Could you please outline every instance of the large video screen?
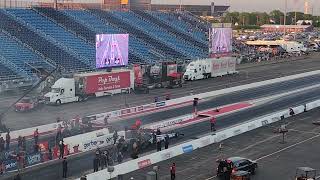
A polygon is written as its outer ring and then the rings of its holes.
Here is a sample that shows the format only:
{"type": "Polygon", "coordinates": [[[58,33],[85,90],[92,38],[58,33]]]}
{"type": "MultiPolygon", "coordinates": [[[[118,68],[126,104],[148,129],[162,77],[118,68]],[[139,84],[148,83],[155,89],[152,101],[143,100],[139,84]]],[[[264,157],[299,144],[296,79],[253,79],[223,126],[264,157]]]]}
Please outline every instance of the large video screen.
{"type": "Polygon", "coordinates": [[[103,68],[120,66],[124,66],[128,64],[128,52],[129,35],[127,34],[97,34],[96,37],[96,68],[103,68]]]}
{"type": "Polygon", "coordinates": [[[222,56],[232,53],[232,28],[220,28],[222,27],[217,28],[213,27],[211,30],[210,35],[210,42],[209,53],[211,57],[222,56]]]}

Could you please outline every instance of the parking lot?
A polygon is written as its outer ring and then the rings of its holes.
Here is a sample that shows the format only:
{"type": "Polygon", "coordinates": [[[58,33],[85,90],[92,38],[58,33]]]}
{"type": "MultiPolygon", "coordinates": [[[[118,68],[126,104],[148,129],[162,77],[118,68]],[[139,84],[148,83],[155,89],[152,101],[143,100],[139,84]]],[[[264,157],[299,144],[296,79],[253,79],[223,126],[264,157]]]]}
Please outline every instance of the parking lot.
{"type": "MultiPolygon", "coordinates": [[[[320,127],[311,123],[320,119],[320,111],[317,109],[285,120],[285,123],[288,123],[287,129],[289,130],[285,137],[285,143],[282,143],[282,134],[274,132],[283,122],[276,123],[229,139],[222,142],[222,151],[219,150],[219,144],[215,144],[169,160],[155,165],[160,166],[159,175],[159,180],[170,179],[169,167],[175,161],[177,168],[177,180],[204,180],[217,179],[215,170],[217,166],[216,160],[220,158],[225,158],[235,156],[245,157],[257,161],[259,166],[256,175],[252,176],[252,180],[266,180],[272,179],[287,180],[294,179],[295,175],[296,167],[303,166],[308,166],[316,169],[320,169],[320,158],[319,154],[320,144],[320,127]]],[[[152,170],[152,166],[126,175],[125,179],[133,178],[141,180],[145,179],[146,173],[152,170]]]]}

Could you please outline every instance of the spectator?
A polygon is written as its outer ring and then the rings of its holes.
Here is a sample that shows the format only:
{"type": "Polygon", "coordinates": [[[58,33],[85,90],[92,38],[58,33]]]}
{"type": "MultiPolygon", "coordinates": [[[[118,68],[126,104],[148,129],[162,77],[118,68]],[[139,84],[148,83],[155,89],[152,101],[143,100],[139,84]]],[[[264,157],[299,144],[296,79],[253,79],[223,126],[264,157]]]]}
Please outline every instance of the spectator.
{"type": "Polygon", "coordinates": [[[0,175],[2,175],[3,174],[5,170],[5,166],[1,158],[0,160],[0,175]]]}
{"type": "Polygon", "coordinates": [[[97,172],[99,167],[99,160],[98,156],[95,156],[94,161],[93,159],[93,164],[94,172],[97,172]]]}
{"type": "Polygon", "coordinates": [[[38,128],[34,131],[34,136],[35,144],[38,144],[39,137],[39,133],[38,128]]]}
{"type": "Polygon", "coordinates": [[[161,151],[161,150],[162,146],[161,148],[162,144],[161,145],[162,140],[159,138],[157,138],[157,150],[158,152],[161,151]]]}
{"type": "Polygon", "coordinates": [[[63,169],[63,178],[67,178],[67,176],[68,166],[67,161],[65,156],[62,163],[63,169]]]}
{"type": "Polygon", "coordinates": [[[21,141],[22,150],[25,151],[26,151],[26,139],[24,136],[21,141]]]}
{"type": "Polygon", "coordinates": [[[216,121],[215,117],[212,117],[210,120],[211,128],[211,132],[216,131],[215,126],[216,121]]]}
{"type": "Polygon", "coordinates": [[[176,166],[174,162],[170,168],[171,180],[175,180],[176,174],[176,166]]]}
{"type": "Polygon", "coordinates": [[[54,159],[52,157],[52,152],[51,148],[49,148],[48,153],[48,159],[50,160],[54,159]]]}
{"type": "Polygon", "coordinates": [[[10,138],[10,132],[8,131],[6,135],[6,150],[9,151],[10,147],[9,148],[10,145],[11,136],[10,138]]]}
{"type": "Polygon", "coordinates": [[[3,152],[5,149],[5,142],[3,138],[4,137],[0,137],[0,152],[3,152]]]}
{"type": "Polygon", "coordinates": [[[108,121],[110,116],[109,113],[104,119],[104,123],[106,127],[109,125],[108,121]]]}
{"type": "Polygon", "coordinates": [[[165,149],[168,149],[169,143],[169,135],[166,135],[165,138],[165,149]]]}
{"type": "Polygon", "coordinates": [[[122,163],[123,159],[123,155],[122,152],[118,152],[117,160],[119,164],[122,163]]]}
{"type": "Polygon", "coordinates": [[[18,138],[18,148],[22,148],[22,137],[20,135],[18,138]]]}
{"type": "Polygon", "coordinates": [[[64,150],[65,146],[62,140],[61,142],[60,140],[59,147],[60,152],[59,159],[64,158],[64,150]]]}
{"type": "Polygon", "coordinates": [[[39,151],[39,145],[38,144],[34,144],[34,153],[38,153],[39,151]]]}
{"type": "Polygon", "coordinates": [[[116,144],[116,142],[118,138],[118,134],[116,130],[115,130],[113,135],[113,139],[114,143],[112,144],[116,144]]]}
{"type": "Polygon", "coordinates": [[[156,132],[156,135],[161,135],[161,132],[159,127],[156,132]]]}

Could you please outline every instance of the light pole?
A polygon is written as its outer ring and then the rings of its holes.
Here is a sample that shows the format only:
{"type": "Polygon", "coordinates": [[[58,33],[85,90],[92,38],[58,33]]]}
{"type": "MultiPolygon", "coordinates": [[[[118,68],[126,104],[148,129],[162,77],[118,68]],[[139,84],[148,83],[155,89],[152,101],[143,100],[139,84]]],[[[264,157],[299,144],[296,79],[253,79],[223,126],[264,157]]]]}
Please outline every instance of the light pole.
{"type": "Polygon", "coordinates": [[[285,4],[284,17],[284,37],[286,34],[286,23],[287,9],[287,0],[285,0],[285,4]]]}

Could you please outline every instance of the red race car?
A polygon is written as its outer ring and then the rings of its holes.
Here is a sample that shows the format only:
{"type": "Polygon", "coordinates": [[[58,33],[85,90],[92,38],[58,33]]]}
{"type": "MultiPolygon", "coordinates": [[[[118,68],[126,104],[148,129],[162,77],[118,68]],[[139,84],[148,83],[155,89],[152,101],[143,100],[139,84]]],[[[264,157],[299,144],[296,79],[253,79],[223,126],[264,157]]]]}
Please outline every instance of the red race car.
{"type": "Polygon", "coordinates": [[[17,103],[15,105],[15,111],[18,112],[30,111],[31,110],[38,106],[39,102],[37,98],[26,97],[22,99],[17,103]]]}

